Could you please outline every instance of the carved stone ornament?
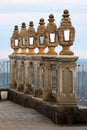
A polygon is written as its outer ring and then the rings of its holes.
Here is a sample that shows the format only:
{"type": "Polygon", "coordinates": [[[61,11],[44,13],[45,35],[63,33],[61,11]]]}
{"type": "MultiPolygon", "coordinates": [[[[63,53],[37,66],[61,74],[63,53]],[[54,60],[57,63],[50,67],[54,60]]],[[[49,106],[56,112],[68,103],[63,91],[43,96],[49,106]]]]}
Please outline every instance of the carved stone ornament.
{"type": "Polygon", "coordinates": [[[20,33],[20,47],[22,50],[21,54],[26,54],[26,50],[27,46],[26,47],[27,43],[27,33],[26,24],[24,23],[22,23],[22,25],[20,33]]]}
{"type": "Polygon", "coordinates": [[[46,46],[46,39],[45,41],[46,37],[45,34],[46,28],[45,24],[44,26],[45,23],[43,18],[41,18],[39,24],[40,24],[37,29],[36,40],[37,47],[39,48],[39,53],[37,54],[45,54],[44,50],[46,46]]]}
{"type": "Polygon", "coordinates": [[[27,53],[31,55],[32,53],[32,55],[36,53],[34,53],[35,43],[35,30],[33,26],[34,26],[32,21],[30,21],[29,27],[27,33],[28,37],[27,35],[27,39],[28,43],[27,41],[27,46],[29,49],[29,53],[27,53]]]}
{"type": "Polygon", "coordinates": [[[48,54],[54,55],[58,53],[55,52],[55,48],[58,44],[57,30],[57,27],[55,23],[53,22],[55,21],[54,16],[55,15],[51,14],[49,16],[48,22],[49,20],[48,26],[47,24],[46,37],[47,37],[46,40],[47,45],[49,49],[48,54]]]}
{"type": "Polygon", "coordinates": [[[74,55],[74,53],[70,50],[70,46],[72,46],[74,41],[75,34],[75,30],[73,26],[72,25],[71,21],[69,17],[69,12],[66,8],[66,10],[64,10],[64,14],[62,15],[63,17],[61,21],[60,27],[58,29],[58,37],[59,43],[63,48],[63,49],[60,53],[60,55],[74,55]]]}
{"type": "Polygon", "coordinates": [[[14,28],[13,34],[11,38],[11,48],[14,49],[13,55],[14,54],[18,54],[19,44],[19,38],[20,36],[17,24],[14,28]]]}

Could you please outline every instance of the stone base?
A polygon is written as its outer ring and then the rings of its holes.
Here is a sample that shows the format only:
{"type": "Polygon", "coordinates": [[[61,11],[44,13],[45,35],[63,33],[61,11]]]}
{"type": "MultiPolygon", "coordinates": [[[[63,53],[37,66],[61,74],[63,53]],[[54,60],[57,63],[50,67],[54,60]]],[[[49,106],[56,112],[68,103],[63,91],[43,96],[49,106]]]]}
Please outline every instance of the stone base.
{"type": "Polygon", "coordinates": [[[24,87],[23,84],[20,84],[17,88],[18,91],[23,92],[24,91],[24,87]]]}
{"type": "Polygon", "coordinates": [[[55,104],[52,104],[48,102],[44,101],[43,100],[39,98],[35,98],[34,96],[24,94],[15,90],[11,89],[8,90],[9,94],[9,100],[10,100],[18,104],[22,105],[26,107],[32,108],[43,114],[53,121],[56,124],[78,124],[82,125],[80,124],[86,124],[87,126],[87,109],[80,109],[77,107],[71,107],[70,105],[70,107],[59,106],[55,104]]]}
{"type": "Polygon", "coordinates": [[[63,50],[58,54],[63,55],[74,55],[74,52],[73,52],[69,50],[63,50]]]}
{"type": "Polygon", "coordinates": [[[77,102],[75,94],[73,94],[70,96],[68,96],[61,94],[60,98],[58,98],[57,103],[58,105],[63,106],[67,106],[72,107],[77,106],[77,102]]]}
{"type": "Polygon", "coordinates": [[[38,89],[40,90],[34,90],[33,96],[35,97],[42,98],[43,97],[43,93],[42,90],[38,89]]]}

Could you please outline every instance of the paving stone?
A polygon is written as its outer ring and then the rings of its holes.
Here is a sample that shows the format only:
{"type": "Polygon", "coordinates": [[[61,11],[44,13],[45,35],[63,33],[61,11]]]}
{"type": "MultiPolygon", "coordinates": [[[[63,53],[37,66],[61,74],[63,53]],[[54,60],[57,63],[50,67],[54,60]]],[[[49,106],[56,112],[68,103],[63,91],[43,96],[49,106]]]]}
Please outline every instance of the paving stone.
{"type": "Polygon", "coordinates": [[[48,118],[43,115],[32,109],[21,106],[10,101],[0,101],[0,130],[74,130],[72,129],[77,130],[87,130],[87,127],[85,126],[59,126],[52,123],[54,122],[51,122],[48,118]]]}

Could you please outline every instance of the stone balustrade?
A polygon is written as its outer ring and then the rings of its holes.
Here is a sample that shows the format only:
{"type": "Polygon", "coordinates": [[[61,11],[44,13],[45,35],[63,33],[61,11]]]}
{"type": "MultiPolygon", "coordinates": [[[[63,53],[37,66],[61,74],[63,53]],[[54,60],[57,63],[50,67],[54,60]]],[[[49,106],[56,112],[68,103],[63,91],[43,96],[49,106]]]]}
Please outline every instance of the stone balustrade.
{"type": "Polygon", "coordinates": [[[10,55],[11,63],[11,88],[15,89],[26,94],[29,94],[38,97],[42,98],[43,100],[55,102],[58,104],[65,105],[75,105],[77,104],[76,93],[76,62],[78,58],[79,57],[73,56],[56,56],[44,55],[46,56],[40,55],[29,56],[23,55],[10,55]]]}
{"type": "Polygon", "coordinates": [[[78,57],[73,55],[75,54],[70,50],[70,46],[73,45],[75,34],[75,30],[73,26],[72,25],[71,20],[69,17],[69,12],[68,10],[64,10],[62,17],[63,15],[60,25],[61,26],[57,28],[53,14],[50,14],[48,19],[49,23],[45,26],[45,23],[43,18],[40,19],[39,24],[39,25],[36,32],[32,21],[30,22],[28,30],[26,27],[26,23],[22,23],[22,26],[20,31],[18,30],[18,26],[16,25],[13,32],[11,39],[11,46],[14,50],[14,52],[9,56],[11,60],[11,88],[15,89],[24,93],[25,94],[29,94],[34,96],[39,97],[46,101],[55,102],[60,105],[74,105],[74,107],[77,103],[76,94],[76,62],[78,58],[78,57]],[[55,52],[55,47],[59,45],[62,46],[62,50],[59,54],[55,52]],[[38,48],[39,52],[36,54],[34,50],[36,49],[34,48],[38,48]],[[49,48],[47,53],[44,52],[45,48],[49,48]],[[20,48],[22,50],[19,52],[20,48]]]}

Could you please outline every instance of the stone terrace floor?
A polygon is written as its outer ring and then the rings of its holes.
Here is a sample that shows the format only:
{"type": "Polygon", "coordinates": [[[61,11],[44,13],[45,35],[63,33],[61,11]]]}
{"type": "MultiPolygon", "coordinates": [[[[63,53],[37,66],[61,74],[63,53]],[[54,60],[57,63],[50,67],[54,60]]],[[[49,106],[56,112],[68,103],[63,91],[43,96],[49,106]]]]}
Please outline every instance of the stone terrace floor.
{"type": "Polygon", "coordinates": [[[87,126],[64,126],[56,125],[43,115],[34,110],[29,108],[25,108],[25,107],[19,105],[7,100],[8,101],[0,101],[0,130],[74,130],[72,129],[77,130],[87,130],[87,126]]]}

